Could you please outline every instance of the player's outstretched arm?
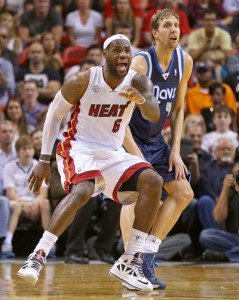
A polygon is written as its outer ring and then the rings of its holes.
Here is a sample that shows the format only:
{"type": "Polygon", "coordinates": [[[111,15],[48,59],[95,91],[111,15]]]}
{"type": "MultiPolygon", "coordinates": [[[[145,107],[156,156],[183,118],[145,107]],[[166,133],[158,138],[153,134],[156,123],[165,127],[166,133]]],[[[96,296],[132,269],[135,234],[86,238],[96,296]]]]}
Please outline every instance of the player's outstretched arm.
{"type": "Polygon", "coordinates": [[[48,184],[50,175],[50,160],[52,152],[53,147],[56,139],[59,133],[60,126],[63,118],[70,110],[80,99],[84,93],[87,87],[89,79],[89,70],[84,72],[74,74],[67,79],[64,83],[61,90],[57,93],[54,99],[49,107],[46,117],[43,130],[42,147],[39,162],[35,167],[30,176],[28,180],[30,191],[31,189],[34,193],[38,193],[44,179],[47,185],[48,184]]]}

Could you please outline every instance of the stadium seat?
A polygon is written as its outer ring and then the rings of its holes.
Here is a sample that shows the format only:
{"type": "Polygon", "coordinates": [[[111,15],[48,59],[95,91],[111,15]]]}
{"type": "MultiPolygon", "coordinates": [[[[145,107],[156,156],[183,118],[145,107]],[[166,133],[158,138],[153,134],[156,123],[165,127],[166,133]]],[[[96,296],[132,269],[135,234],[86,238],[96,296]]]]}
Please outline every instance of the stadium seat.
{"type": "Polygon", "coordinates": [[[85,59],[87,47],[77,46],[69,46],[64,50],[63,57],[64,67],[65,69],[71,67],[71,66],[79,64],[85,59]]]}

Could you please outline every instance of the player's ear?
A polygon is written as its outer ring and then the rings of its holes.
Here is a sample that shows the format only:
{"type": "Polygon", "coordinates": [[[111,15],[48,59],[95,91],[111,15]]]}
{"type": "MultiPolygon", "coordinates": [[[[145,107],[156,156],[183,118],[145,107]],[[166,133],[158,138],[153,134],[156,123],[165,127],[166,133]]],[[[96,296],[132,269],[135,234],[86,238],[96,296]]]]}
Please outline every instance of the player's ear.
{"type": "Polygon", "coordinates": [[[108,52],[107,49],[105,49],[103,50],[103,54],[102,54],[104,59],[106,59],[107,53],[108,52]]]}

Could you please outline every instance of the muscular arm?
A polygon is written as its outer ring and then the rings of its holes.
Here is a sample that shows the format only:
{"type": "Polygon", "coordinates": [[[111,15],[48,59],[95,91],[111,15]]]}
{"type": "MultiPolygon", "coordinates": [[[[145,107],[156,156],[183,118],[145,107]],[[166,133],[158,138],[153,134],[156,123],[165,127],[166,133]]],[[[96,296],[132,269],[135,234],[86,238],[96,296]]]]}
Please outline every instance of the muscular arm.
{"type": "Polygon", "coordinates": [[[87,87],[89,78],[89,70],[81,73],[76,73],[69,77],[64,83],[61,90],[61,96],[59,92],[55,97],[49,108],[43,130],[43,137],[41,154],[40,159],[45,160],[50,160],[52,149],[55,141],[58,135],[61,122],[63,118],[68,112],[71,108],[74,105],[78,102],[84,93],[87,87]]]}
{"type": "MultiPolygon", "coordinates": [[[[144,75],[142,75],[136,74],[132,80],[132,86],[138,90],[145,99],[145,100],[144,104],[140,105],[138,104],[138,106],[140,110],[142,115],[145,119],[150,121],[153,122],[157,122],[160,116],[160,112],[157,100],[153,94],[153,85],[150,79],[144,75]]],[[[138,103],[140,103],[143,101],[139,101],[138,103]]]]}
{"type": "Polygon", "coordinates": [[[185,71],[183,76],[177,89],[176,99],[172,108],[171,114],[170,115],[170,119],[171,129],[172,151],[175,151],[180,152],[180,143],[183,129],[184,113],[184,100],[187,88],[187,83],[191,75],[192,69],[193,64],[192,59],[188,54],[184,53],[184,69],[185,71]]]}

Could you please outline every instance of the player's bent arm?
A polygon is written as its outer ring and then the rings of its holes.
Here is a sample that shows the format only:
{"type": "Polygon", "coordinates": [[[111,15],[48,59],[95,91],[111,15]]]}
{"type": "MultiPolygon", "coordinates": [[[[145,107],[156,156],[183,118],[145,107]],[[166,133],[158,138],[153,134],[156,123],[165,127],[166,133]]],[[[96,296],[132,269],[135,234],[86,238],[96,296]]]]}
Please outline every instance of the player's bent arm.
{"type": "Polygon", "coordinates": [[[137,103],[136,99],[135,101],[139,108],[143,117],[147,120],[151,121],[152,122],[156,122],[158,121],[160,116],[160,112],[157,100],[154,95],[153,92],[153,86],[152,82],[149,78],[144,75],[142,75],[136,74],[132,80],[132,87],[136,88],[141,94],[144,98],[144,102],[141,101],[137,103]]]}
{"type": "Polygon", "coordinates": [[[70,110],[80,99],[84,93],[88,85],[89,77],[89,71],[87,70],[86,72],[76,73],[69,77],[67,79],[64,83],[61,90],[57,93],[54,99],[50,105],[47,113],[43,131],[42,147],[41,151],[40,160],[49,161],[51,156],[52,150],[56,139],[59,133],[61,122],[63,118],[70,110]]]}
{"type": "Polygon", "coordinates": [[[144,157],[142,153],[134,140],[129,126],[126,127],[126,132],[124,140],[123,145],[127,152],[133,155],[139,156],[140,157],[144,159],[144,157]]]}
{"type": "Polygon", "coordinates": [[[184,51],[184,69],[185,71],[183,76],[178,86],[177,90],[176,99],[172,108],[171,115],[170,113],[170,118],[172,141],[172,150],[180,151],[180,143],[183,129],[184,115],[184,104],[185,96],[187,88],[187,84],[192,72],[193,64],[192,58],[186,53],[184,51]]]}

